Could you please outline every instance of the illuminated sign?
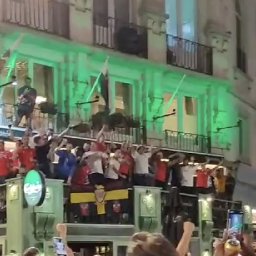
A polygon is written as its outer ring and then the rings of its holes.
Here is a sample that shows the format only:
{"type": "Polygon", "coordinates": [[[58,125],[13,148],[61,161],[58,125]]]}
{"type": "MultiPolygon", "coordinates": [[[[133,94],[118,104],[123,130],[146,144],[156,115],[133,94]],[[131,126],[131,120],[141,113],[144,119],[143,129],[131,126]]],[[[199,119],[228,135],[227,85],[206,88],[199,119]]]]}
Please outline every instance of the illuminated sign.
{"type": "Polygon", "coordinates": [[[26,174],[26,175],[24,179],[23,190],[25,199],[29,207],[30,206],[41,206],[44,201],[46,194],[45,179],[43,175],[40,171],[32,170],[26,174]]]}

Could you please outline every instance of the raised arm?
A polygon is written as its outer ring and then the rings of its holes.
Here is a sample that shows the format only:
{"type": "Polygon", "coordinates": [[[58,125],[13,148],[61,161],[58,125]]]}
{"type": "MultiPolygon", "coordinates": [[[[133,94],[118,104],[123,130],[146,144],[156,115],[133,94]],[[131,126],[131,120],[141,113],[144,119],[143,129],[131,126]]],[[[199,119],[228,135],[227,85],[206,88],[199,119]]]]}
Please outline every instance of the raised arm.
{"type": "Polygon", "coordinates": [[[184,256],[188,253],[189,249],[189,247],[195,226],[192,222],[184,222],[183,227],[183,234],[181,239],[176,249],[177,253],[178,251],[179,256],[184,256]]]}
{"type": "Polygon", "coordinates": [[[102,135],[103,135],[106,128],[106,125],[103,125],[102,129],[99,131],[96,137],[96,141],[99,141],[102,135]]]}
{"type": "Polygon", "coordinates": [[[67,128],[60,133],[60,134],[56,137],[61,138],[67,134],[71,128],[71,126],[68,126],[67,128]]]}
{"type": "Polygon", "coordinates": [[[219,165],[217,165],[213,168],[210,170],[211,175],[212,174],[223,164],[223,160],[222,160],[217,164],[219,165]]]}
{"type": "Polygon", "coordinates": [[[56,153],[60,151],[67,143],[68,142],[67,139],[63,139],[59,145],[55,150],[56,153]]]}
{"type": "Polygon", "coordinates": [[[183,161],[185,157],[185,155],[181,153],[177,153],[169,155],[169,159],[171,159],[171,158],[176,156],[178,158],[173,159],[175,160],[170,160],[168,163],[168,165],[169,167],[179,163],[183,161]]]}

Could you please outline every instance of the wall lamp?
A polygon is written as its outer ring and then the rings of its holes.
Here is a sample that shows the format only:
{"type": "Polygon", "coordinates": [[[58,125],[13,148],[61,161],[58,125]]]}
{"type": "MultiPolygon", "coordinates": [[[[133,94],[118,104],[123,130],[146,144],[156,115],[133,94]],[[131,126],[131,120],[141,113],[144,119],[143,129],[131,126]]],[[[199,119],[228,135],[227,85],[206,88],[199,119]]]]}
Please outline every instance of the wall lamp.
{"type": "Polygon", "coordinates": [[[17,84],[16,76],[12,76],[11,79],[12,80],[1,85],[0,84],[0,88],[6,87],[6,86],[10,85],[17,86],[18,82],[17,84]]]}
{"type": "Polygon", "coordinates": [[[176,114],[176,109],[173,109],[173,112],[171,113],[159,116],[155,116],[153,117],[153,121],[155,121],[162,118],[174,115],[176,114]]]}
{"type": "Polygon", "coordinates": [[[91,104],[99,102],[99,96],[95,96],[95,99],[91,101],[81,102],[77,102],[76,105],[79,106],[87,104],[91,104]]]}

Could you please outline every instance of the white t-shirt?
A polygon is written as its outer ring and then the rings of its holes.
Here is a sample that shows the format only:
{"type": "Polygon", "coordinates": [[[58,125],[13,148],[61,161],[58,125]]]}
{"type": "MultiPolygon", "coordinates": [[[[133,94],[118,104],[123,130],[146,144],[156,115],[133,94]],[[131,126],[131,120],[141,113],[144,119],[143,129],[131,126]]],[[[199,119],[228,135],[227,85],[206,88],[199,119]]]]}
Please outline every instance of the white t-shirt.
{"type": "Polygon", "coordinates": [[[151,153],[146,153],[140,154],[136,151],[133,155],[133,156],[135,163],[134,173],[137,174],[149,174],[149,165],[148,161],[151,156],[151,153]]]}
{"type": "Polygon", "coordinates": [[[90,152],[84,152],[83,158],[86,158],[87,163],[90,169],[90,173],[98,173],[103,174],[102,158],[104,157],[105,159],[105,154],[101,152],[88,151],[90,152]]]}
{"type": "Polygon", "coordinates": [[[183,166],[181,169],[183,177],[182,182],[182,186],[191,187],[195,186],[194,185],[194,175],[196,174],[196,170],[199,168],[197,166],[187,165],[188,166],[183,166]]]}
{"type": "Polygon", "coordinates": [[[116,169],[114,170],[119,170],[120,166],[120,162],[117,159],[111,158],[109,164],[109,166],[106,171],[105,176],[107,178],[117,180],[118,178],[118,174],[113,170],[116,169]]]}

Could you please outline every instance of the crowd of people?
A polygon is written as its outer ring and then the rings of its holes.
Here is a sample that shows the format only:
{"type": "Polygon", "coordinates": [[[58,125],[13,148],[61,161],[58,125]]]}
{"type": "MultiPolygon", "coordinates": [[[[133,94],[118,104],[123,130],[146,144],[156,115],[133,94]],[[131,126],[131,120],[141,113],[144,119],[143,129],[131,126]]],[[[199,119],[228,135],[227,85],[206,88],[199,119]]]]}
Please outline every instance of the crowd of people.
{"type": "MultiPolygon", "coordinates": [[[[184,222],[183,227],[183,234],[178,244],[175,249],[173,244],[168,241],[163,235],[156,233],[143,232],[135,233],[131,238],[131,240],[128,246],[126,255],[130,256],[189,256],[193,255],[189,252],[190,244],[195,227],[193,223],[189,222],[184,222]]],[[[251,256],[255,255],[255,253],[252,240],[250,236],[246,234],[230,238],[230,237],[227,231],[224,231],[223,238],[218,239],[214,241],[213,248],[213,256],[251,256]]],[[[33,247],[26,249],[22,256],[39,256],[40,252],[37,248],[33,247]]],[[[71,248],[66,245],[66,256],[74,256],[76,255],[71,248]]],[[[66,236],[59,236],[66,242],[66,236]]],[[[66,230],[66,226],[63,224],[57,224],[63,226],[66,230]]],[[[208,251],[206,251],[205,255],[210,255],[208,251]]]]}
{"type": "Polygon", "coordinates": [[[176,153],[169,156],[168,159],[164,159],[161,149],[157,148],[148,147],[141,145],[136,147],[132,146],[129,142],[125,142],[119,147],[113,143],[106,144],[104,134],[108,128],[105,126],[101,129],[97,135],[96,140],[90,143],[85,143],[82,148],[73,146],[64,136],[68,131],[74,127],[70,126],[58,136],[54,135],[54,131],[50,129],[44,133],[39,133],[33,136],[31,128],[26,130],[21,140],[14,138],[10,127],[10,139],[16,142],[16,149],[12,152],[5,149],[5,141],[0,141],[0,180],[3,184],[6,178],[12,177],[18,174],[25,174],[30,170],[35,168],[43,172],[47,178],[53,178],[62,179],[67,183],[71,185],[104,185],[111,182],[122,181],[124,185],[129,186],[133,185],[150,186],[155,186],[167,189],[168,185],[180,188],[181,192],[189,194],[200,193],[215,193],[218,198],[231,200],[234,188],[235,181],[229,170],[224,174],[221,160],[214,168],[208,168],[209,159],[206,159],[205,163],[198,164],[194,162],[194,158],[180,153],[176,153]]]}

